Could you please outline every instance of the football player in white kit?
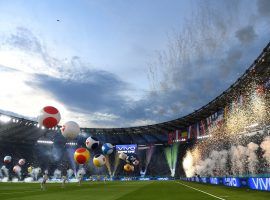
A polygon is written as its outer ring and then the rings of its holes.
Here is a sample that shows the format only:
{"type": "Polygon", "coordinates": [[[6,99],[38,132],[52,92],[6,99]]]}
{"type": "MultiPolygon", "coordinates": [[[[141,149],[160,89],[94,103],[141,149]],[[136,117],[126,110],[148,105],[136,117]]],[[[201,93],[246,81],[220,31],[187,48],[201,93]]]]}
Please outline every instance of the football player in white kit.
{"type": "Polygon", "coordinates": [[[78,181],[80,187],[82,182],[83,176],[80,172],[78,175],[78,181]]]}
{"type": "Polygon", "coordinates": [[[65,176],[62,176],[62,188],[65,188],[65,185],[67,181],[68,181],[67,176],[63,175],[65,176]]]}
{"type": "Polygon", "coordinates": [[[42,178],[41,186],[41,190],[45,190],[46,188],[46,182],[48,179],[48,174],[46,173],[45,172],[42,178]]]}

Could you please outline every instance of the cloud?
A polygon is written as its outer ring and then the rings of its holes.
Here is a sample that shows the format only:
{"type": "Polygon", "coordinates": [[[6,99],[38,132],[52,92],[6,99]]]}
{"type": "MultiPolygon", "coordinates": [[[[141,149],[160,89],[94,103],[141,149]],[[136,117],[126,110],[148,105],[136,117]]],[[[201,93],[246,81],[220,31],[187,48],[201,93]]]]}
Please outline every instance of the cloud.
{"type": "Polygon", "coordinates": [[[257,0],[257,8],[258,12],[261,16],[268,17],[270,16],[270,1],[268,0],[257,0]]]}
{"type": "Polygon", "coordinates": [[[24,27],[17,27],[15,33],[13,33],[7,38],[6,43],[10,44],[13,48],[18,48],[22,50],[27,51],[42,53],[43,51],[42,46],[39,39],[28,29],[24,27]]]}
{"type": "MultiPolygon", "coordinates": [[[[83,112],[87,111],[90,112],[116,112],[120,108],[126,104],[125,99],[126,99],[122,92],[127,89],[127,85],[113,74],[103,71],[93,70],[83,71],[81,80],[73,77],[73,79],[59,78],[52,77],[45,75],[36,75],[34,81],[28,82],[28,84],[35,88],[52,94],[54,98],[55,98],[69,107],[71,110],[83,112]]],[[[78,74],[75,75],[79,78],[78,74]]]]}
{"type": "Polygon", "coordinates": [[[237,31],[236,31],[235,35],[242,44],[248,44],[254,41],[257,36],[257,34],[256,34],[253,26],[249,25],[247,26],[242,28],[237,31]]]}
{"type": "Polygon", "coordinates": [[[239,64],[238,64],[242,56],[243,52],[240,50],[236,48],[231,48],[227,53],[225,58],[221,60],[220,69],[220,76],[223,80],[227,78],[232,75],[233,71],[234,72],[239,70],[236,70],[236,69],[239,64]]]}

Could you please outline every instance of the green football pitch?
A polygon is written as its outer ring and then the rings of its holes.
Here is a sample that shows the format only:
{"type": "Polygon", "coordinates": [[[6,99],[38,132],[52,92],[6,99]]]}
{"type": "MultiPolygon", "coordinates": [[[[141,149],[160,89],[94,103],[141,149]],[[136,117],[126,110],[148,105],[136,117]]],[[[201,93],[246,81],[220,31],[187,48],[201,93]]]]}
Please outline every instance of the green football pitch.
{"type": "Polygon", "coordinates": [[[219,186],[201,184],[181,181],[147,181],[125,182],[115,181],[117,182],[85,182],[80,186],[75,183],[68,183],[65,188],[61,188],[61,183],[48,183],[45,191],[41,191],[39,183],[0,183],[0,200],[10,199],[23,200],[69,200],[90,200],[88,199],[97,200],[131,200],[135,199],[142,200],[182,200],[209,200],[213,199],[228,200],[270,200],[270,192],[265,192],[219,186]]]}

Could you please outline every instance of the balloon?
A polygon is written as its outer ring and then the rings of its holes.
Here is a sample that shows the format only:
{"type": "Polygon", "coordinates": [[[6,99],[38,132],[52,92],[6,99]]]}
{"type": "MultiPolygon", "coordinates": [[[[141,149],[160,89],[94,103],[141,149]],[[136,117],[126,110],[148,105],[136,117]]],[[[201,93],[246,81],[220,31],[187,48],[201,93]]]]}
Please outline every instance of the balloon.
{"type": "Polygon", "coordinates": [[[122,160],[126,160],[127,156],[128,155],[122,152],[119,154],[119,158],[122,160]]]}
{"type": "Polygon", "coordinates": [[[126,164],[125,166],[124,164],[124,169],[126,172],[130,172],[134,171],[134,166],[130,165],[131,164],[126,164]]]}
{"type": "Polygon", "coordinates": [[[25,164],[25,159],[20,159],[18,162],[18,164],[22,166],[23,165],[25,164]]]}
{"type": "Polygon", "coordinates": [[[75,122],[73,121],[69,121],[67,122],[62,126],[61,131],[63,136],[68,139],[73,139],[77,137],[80,132],[80,129],[79,125],[75,122]]]}
{"type": "Polygon", "coordinates": [[[113,151],[113,145],[109,143],[106,143],[102,145],[102,152],[106,155],[108,155],[112,153],[113,151]]]}
{"type": "Polygon", "coordinates": [[[126,162],[128,163],[132,163],[136,160],[138,160],[138,156],[137,155],[133,153],[134,154],[128,154],[126,158],[126,162]]]}
{"type": "Polygon", "coordinates": [[[79,164],[84,164],[88,162],[90,157],[90,155],[89,151],[85,148],[78,148],[74,153],[74,160],[79,164]]]}
{"type": "Polygon", "coordinates": [[[13,168],[13,172],[16,173],[17,173],[21,172],[21,167],[19,165],[15,165],[13,168]]]}
{"type": "Polygon", "coordinates": [[[46,106],[40,111],[40,115],[38,117],[38,123],[42,126],[46,127],[47,128],[52,128],[56,126],[59,122],[61,118],[61,116],[59,112],[55,107],[51,106],[46,106]]]}
{"type": "Polygon", "coordinates": [[[10,163],[12,159],[12,157],[10,156],[5,156],[4,159],[4,163],[10,163]]]}
{"type": "Polygon", "coordinates": [[[135,160],[135,162],[134,160],[132,164],[136,166],[139,165],[140,161],[139,163],[139,160],[135,160]]]}
{"type": "Polygon", "coordinates": [[[32,173],[33,169],[32,165],[31,167],[30,165],[27,169],[27,170],[29,174],[32,173]]]}
{"type": "Polygon", "coordinates": [[[105,165],[106,161],[106,160],[105,156],[101,154],[96,154],[98,155],[95,155],[93,159],[93,163],[96,167],[100,167],[104,165],[105,165]]]}
{"type": "Polygon", "coordinates": [[[95,149],[99,146],[99,142],[97,138],[91,136],[87,138],[85,143],[87,148],[90,149],[94,150],[95,149]]]}

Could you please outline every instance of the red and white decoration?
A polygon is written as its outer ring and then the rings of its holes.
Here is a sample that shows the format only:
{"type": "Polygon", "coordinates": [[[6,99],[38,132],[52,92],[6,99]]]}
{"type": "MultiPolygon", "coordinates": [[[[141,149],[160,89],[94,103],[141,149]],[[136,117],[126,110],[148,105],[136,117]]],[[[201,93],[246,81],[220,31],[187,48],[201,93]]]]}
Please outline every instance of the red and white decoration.
{"type": "Polygon", "coordinates": [[[43,126],[47,128],[52,128],[54,127],[60,122],[61,116],[59,112],[55,107],[51,106],[47,106],[42,109],[38,118],[38,123],[39,121],[40,126],[43,126]]]}

